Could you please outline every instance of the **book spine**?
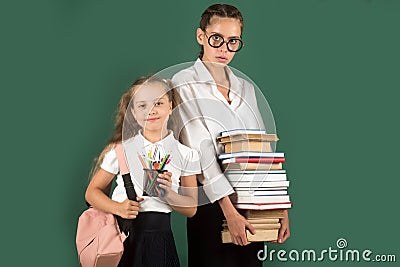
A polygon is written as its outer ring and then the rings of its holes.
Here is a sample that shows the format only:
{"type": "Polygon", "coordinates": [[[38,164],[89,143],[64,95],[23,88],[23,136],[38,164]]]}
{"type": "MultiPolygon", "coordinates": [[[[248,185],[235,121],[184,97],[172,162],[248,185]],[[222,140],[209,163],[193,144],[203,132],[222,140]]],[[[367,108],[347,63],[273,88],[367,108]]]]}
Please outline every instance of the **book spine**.
{"type": "Polygon", "coordinates": [[[226,176],[230,182],[237,182],[241,181],[246,182],[255,182],[274,181],[284,181],[288,180],[286,174],[240,174],[236,174],[232,175],[227,173],[226,176]]]}
{"type": "Polygon", "coordinates": [[[250,158],[243,157],[240,157],[236,158],[231,158],[222,160],[222,164],[233,163],[280,163],[285,162],[285,158],[266,158],[248,157],[250,158]]]}
{"type": "Polygon", "coordinates": [[[274,152],[276,153],[270,152],[253,152],[243,151],[243,152],[223,153],[219,154],[218,157],[219,159],[224,160],[222,159],[239,158],[246,158],[244,159],[251,158],[257,158],[261,159],[272,158],[270,159],[279,158],[284,159],[284,153],[282,152],[274,152]]]}
{"type": "Polygon", "coordinates": [[[286,202],[290,202],[289,196],[287,195],[282,196],[278,195],[274,196],[244,196],[238,195],[240,196],[236,196],[236,198],[234,201],[235,203],[239,203],[258,204],[269,204],[286,202]]]}

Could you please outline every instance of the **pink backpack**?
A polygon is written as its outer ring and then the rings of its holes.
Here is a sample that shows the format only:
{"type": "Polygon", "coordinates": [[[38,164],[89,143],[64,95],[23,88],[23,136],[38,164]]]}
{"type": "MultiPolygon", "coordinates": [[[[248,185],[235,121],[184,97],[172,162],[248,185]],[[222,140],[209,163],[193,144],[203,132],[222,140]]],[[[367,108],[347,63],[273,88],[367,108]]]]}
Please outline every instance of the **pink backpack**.
{"type": "Polygon", "coordinates": [[[79,261],[82,267],[116,267],[118,264],[122,256],[124,248],[123,243],[126,238],[125,234],[120,232],[116,219],[113,214],[109,214],[93,208],[85,210],[79,218],[76,239],[76,243],[79,261]]]}
{"type": "MultiPolygon", "coordinates": [[[[124,249],[123,243],[127,237],[124,233],[120,231],[117,221],[114,215],[99,210],[94,208],[89,208],[79,216],[76,238],[76,243],[79,261],[82,267],[117,267],[122,256],[124,249]]],[[[122,145],[120,144],[115,147],[121,174],[125,174],[129,172],[124,155],[122,145]]],[[[133,184],[132,186],[133,191],[134,193],[133,184]]]]}

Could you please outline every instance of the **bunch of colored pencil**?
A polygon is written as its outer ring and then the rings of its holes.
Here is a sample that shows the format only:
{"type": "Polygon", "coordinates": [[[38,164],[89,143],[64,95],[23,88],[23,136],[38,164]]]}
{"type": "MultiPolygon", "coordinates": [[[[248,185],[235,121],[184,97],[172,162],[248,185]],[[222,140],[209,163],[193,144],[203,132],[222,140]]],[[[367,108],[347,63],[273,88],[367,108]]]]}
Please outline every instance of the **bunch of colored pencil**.
{"type": "Polygon", "coordinates": [[[147,152],[147,157],[141,156],[138,152],[138,158],[140,162],[147,177],[144,182],[145,185],[144,190],[145,195],[155,196],[159,196],[163,197],[165,195],[165,191],[157,186],[156,186],[156,180],[160,172],[161,173],[166,172],[165,167],[170,161],[170,154],[163,155],[156,145],[154,148],[150,149],[148,153],[147,152]]]}

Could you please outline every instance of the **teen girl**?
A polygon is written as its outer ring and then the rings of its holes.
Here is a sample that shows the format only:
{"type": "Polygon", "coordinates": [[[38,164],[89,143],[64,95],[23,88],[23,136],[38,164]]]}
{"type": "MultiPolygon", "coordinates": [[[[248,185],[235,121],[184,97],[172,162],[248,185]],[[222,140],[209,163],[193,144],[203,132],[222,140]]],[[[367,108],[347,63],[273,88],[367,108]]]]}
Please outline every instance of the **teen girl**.
{"type": "MultiPolygon", "coordinates": [[[[221,170],[217,162],[217,155],[219,150],[216,138],[222,130],[241,128],[265,128],[258,108],[253,85],[247,81],[236,76],[227,66],[236,54],[243,46],[242,36],[243,20],[242,16],[238,9],[230,5],[222,4],[216,4],[207,8],[202,15],[199,27],[196,33],[197,42],[201,45],[200,55],[194,65],[178,73],[173,77],[173,81],[179,92],[184,103],[189,103],[182,108],[182,115],[184,119],[190,121],[185,127],[187,138],[183,140],[184,144],[201,151],[202,175],[197,176],[208,199],[211,204],[199,206],[195,217],[187,219],[187,227],[189,266],[262,266],[262,262],[257,259],[257,252],[263,248],[263,242],[250,243],[247,239],[245,229],[249,229],[253,234],[256,230],[233,206],[228,196],[234,192],[229,182],[221,170]],[[233,244],[223,244],[221,240],[222,220],[227,220],[233,244]],[[201,118],[196,120],[192,118],[201,118]]],[[[281,220],[281,227],[277,242],[282,243],[289,237],[289,219],[286,210],[285,218],[281,220]]]]}
{"type": "Polygon", "coordinates": [[[134,230],[129,235],[124,244],[124,252],[119,266],[180,266],[170,224],[170,212],[174,210],[188,217],[192,217],[196,213],[197,197],[196,179],[195,175],[200,169],[197,152],[183,145],[176,140],[171,129],[173,111],[177,98],[170,82],[156,77],[139,78],[122,97],[119,104],[114,135],[99,157],[95,171],[86,192],[86,199],[93,207],[126,219],[132,219],[134,223],[134,230]],[[127,199],[117,160],[116,146],[120,146],[122,141],[126,157],[137,196],[141,196],[136,201],[127,199]],[[160,174],[155,185],[155,191],[162,194],[154,196],[144,190],[143,187],[148,176],[144,169],[153,167],[146,164],[157,164],[161,162],[151,162],[155,159],[159,161],[168,155],[169,160],[163,163],[166,173],[160,174]],[[117,174],[117,184],[110,199],[109,194],[112,181],[117,174]],[[177,192],[181,184],[180,194],[177,192]]]}

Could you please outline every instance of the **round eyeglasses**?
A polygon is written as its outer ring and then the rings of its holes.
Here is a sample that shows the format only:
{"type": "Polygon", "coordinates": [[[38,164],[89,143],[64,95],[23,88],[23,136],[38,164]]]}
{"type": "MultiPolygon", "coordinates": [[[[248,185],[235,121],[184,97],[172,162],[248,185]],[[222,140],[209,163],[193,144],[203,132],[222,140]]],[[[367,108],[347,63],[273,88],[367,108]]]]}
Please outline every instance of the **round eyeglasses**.
{"type": "Polygon", "coordinates": [[[205,35],[208,39],[208,43],[211,47],[215,48],[219,48],[220,47],[225,43],[226,43],[228,51],[233,52],[238,52],[243,46],[244,45],[242,40],[239,38],[232,38],[225,42],[224,37],[219,34],[215,33],[211,35],[210,34],[209,38],[205,32],[205,35]]]}

